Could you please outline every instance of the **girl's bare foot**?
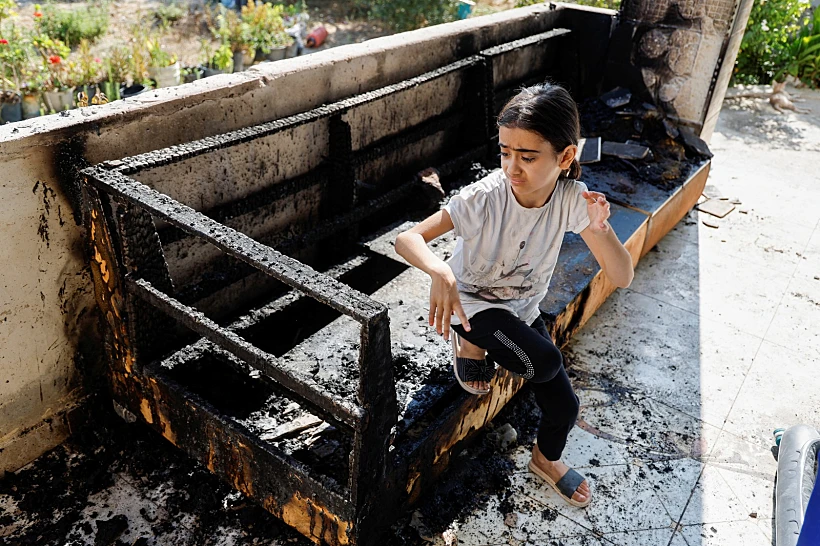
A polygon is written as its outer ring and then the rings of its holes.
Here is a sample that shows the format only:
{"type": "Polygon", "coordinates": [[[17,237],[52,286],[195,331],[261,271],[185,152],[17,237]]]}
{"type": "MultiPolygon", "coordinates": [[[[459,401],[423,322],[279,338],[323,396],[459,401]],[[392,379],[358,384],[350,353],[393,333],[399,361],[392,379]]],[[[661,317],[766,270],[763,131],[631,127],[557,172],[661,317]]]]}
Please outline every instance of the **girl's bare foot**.
{"type": "MultiPolygon", "coordinates": [[[[486,356],[486,351],[483,349],[469,342],[461,336],[458,337],[459,344],[458,357],[467,358],[478,360],[483,360],[486,356]]],[[[471,381],[465,383],[474,389],[485,390],[489,389],[489,383],[481,381],[471,381]]]]}
{"type": "MultiPolygon", "coordinates": [[[[569,467],[560,461],[548,461],[538,449],[537,443],[532,450],[532,460],[535,465],[549,476],[556,483],[569,471],[569,467]]],[[[591,494],[590,489],[585,479],[578,487],[572,497],[573,500],[582,503],[587,501],[591,494]]]]}

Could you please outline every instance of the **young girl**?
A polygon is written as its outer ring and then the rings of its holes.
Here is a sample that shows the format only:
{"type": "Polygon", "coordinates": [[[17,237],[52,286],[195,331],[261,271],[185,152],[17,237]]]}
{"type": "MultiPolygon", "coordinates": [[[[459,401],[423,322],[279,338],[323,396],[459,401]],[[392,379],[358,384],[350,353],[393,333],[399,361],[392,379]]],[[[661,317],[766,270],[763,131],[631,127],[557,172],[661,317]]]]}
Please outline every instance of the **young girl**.
{"type": "Polygon", "coordinates": [[[633,277],[632,259],[609,225],[610,206],[603,194],[590,191],[578,179],[581,170],[576,158],[580,127],[577,106],[566,90],[550,82],[526,88],[507,103],[498,116],[501,169],[464,188],[443,209],[397,237],[395,251],[431,277],[429,324],[454,345],[454,368],[458,382],[472,394],[487,394],[494,371],[493,361],[530,382],[542,415],[529,469],[549,483],[570,505],[587,506],[592,498],[585,478],[559,461],[568,436],[578,416],[579,401],[572,388],[561,355],[548,334],[538,306],[546,293],[566,230],[579,233],[609,279],[618,287],[628,287],[633,277]],[[453,229],[458,239],[453,256],[445,263],[432,253],[426,243],[453,229]]]}

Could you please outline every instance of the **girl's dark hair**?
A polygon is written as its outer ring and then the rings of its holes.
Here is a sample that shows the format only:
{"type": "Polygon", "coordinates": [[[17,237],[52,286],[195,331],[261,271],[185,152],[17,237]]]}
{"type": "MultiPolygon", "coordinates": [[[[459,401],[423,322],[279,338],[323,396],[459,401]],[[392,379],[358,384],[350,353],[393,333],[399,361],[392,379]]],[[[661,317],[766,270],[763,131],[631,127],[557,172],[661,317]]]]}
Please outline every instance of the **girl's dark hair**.
{"type": "MultiPolygon", "coordinates": [[[[517,128],[533,131],[550,143],[556,152],[560,152],[570,145],[577,145],[580,137],[580,124],[577,106],[567,90],[556,84],[547,82],[524,88],[503,107],[497,121],[498,127],[517,128]]],[[[572,179],[578,179],[581,174],[581,168],[576,155],[566,177],[572,179]]],[[[560,177],[565,177],[563,171],[560,177]]]]}

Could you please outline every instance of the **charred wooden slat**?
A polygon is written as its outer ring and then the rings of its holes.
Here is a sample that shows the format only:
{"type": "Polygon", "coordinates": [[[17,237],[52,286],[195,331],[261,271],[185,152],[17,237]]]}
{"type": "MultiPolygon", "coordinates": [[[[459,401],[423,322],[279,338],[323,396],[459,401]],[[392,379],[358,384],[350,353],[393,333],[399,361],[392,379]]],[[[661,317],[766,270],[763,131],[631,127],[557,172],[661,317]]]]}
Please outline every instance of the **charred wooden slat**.
{"type": "Polygon", "coordinates": [[[471,56],[437,69],[376,90],[364,93],[285,118],[184,144],[173,146],[159,150],[125,158],[103,164],[107,168],[126,174],[134,174],[144,169],[156,167],[178,162],[210,152],[274,134],[288,129],[340,114],[349,109],[357,107],[412,88],[454,72],[470,67],[480,61],[480,56],[471,56]]]}
{"type": "Polygon", "coordinates": [[[384,311],[383,306],[364,295],[338,282],[319,273],[313,269],[207,217],[180,203],[118,172],[108,171],[97,166],[83,171],[91,183],[103,190],[144,208],[154,215],[190,233],[205,239],[226,253],[247,263],[290,286],[303,290],[314,298],[363,323],[384,311]]]}
{"type": "Polygon", "coordinates": [[[464,120],[464,113],[459,111],[438,116],[399,134],[386,137],[363,148],[354,152],[354,160],[356,164],[360,164],[377,159],[391,152],[402,149],[410,144],[417,142],[436,133],[459,126],[464,120]]]}
{"type": "MultiPolygon", "coordinates": [[[[247,214],[275,202],[286,198],[319,184],[325,184],[331,171],[328,165],[323,165],[313,171],[297,177],[274,184],[259,191],[248,197],[239,200],[215,207],[206,211],[200,211],[208,217],[218,222],[229,225],[231,219],[247,214]]],[[[182,230],[174,227],[168,227],[167,229],[160,231],[160,237],[163,245],[167,245],[190,236],[182,230]]]]}
{"type": "Polygon", "coordinates": [[[308,382],[307,377],[297,377],[289,370],[280,365],[275,357],[259,349],[246,341],[234,332],[221,327],[196,310],[182,304],[177,300],[165,294],[143,279],[126,278],[126,285],[131,292],[157,308],[162,310],[192,330],[236,355],[255,368],[274,379],[287,389],[303,397],[349,426],[355,429],[360,427],[365,416],[364,410],[342,399],[334,399],[316,385],[308,382]]]}
{"type": "Polygon", "coordinates": [[[481,51],[480,55],[486,57],[492,57],[500,55],[526,47],[544,42],[548,40],[571,34],[571,30],[563,28],[557,28],[538,34],[489,48],[481,51]]]}
{"type": "Polygon", "coordinates": [[[232,419],[220,414],[216,408],[167,375],[161,367],[149,364],[142,374],[124,381],[118,375],[113,383],[115,394],[151,426],[173,443],[201,462],[212,472],[220,476],[246,495],[256,499],[268,510],[312,540],[334,546],[341,546],[354,541],[355,510],[346,495],[334,492],[337,486],[329,484],[332,480],[315,472],[305,465],[251,434],[246,428],[232,419]]]}

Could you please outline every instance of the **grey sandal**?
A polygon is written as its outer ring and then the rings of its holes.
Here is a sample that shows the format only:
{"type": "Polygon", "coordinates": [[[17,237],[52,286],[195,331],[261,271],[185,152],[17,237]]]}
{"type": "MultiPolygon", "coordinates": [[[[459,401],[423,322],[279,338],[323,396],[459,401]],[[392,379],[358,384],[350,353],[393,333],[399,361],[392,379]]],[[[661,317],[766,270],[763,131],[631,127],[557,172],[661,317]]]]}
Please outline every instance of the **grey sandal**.
{"type": "Polygon", "coordinates": [[[556,483],[531,460],[528,466],[530,471],[534,473],[543,479],[568,503],[577,507],[586,507],[592,500],[591,490],[589,495],[585,501],[581,502],[575,500],[571,497],[577,492],[577,488],[585,481],[585,477],[570,467],[567,473],[556,483]]]}
{"type": "Polygon", "coordinates": [[[460,344],[458,334],[452,329],[450,333],[453,351],[453,367],[455,376],[459,384],[468,392],[472,394],[482,395],[489,393],[489,389],[484,390],[475,388],[466,384],[469,382],[485,382],[489,383],[495,375],[495,368],[485,359],[480,360],[457,356],[459,351],[460,344]]]}

